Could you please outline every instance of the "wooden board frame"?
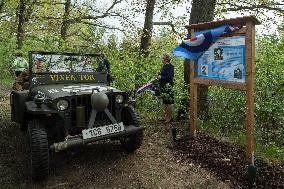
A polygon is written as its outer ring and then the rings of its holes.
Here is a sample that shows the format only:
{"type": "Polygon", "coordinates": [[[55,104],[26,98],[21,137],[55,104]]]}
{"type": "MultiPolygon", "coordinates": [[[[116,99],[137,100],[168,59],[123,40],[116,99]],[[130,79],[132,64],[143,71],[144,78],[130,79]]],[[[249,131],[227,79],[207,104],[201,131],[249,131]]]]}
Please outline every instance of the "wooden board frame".
{"type": "Polygon", "coordinates": [[[254,84],[255,62],[255,26],[261,23],[253,16],[249,16],[245,17],[241,17],[230,19],[225,20],[194,24],[187,26],[186,27],[191,35],[189,36],[194,36],[194,32],[197,31],[214,28],[222,25],[227,24],[237,26],[242,26],[242,28],[238,30],[231,33],[222,35],[221,37],[245,36],[245,68],[246,66],[245,83],[230,81],[213,79],[211,78],[196,78],[197,62],[192,60],[189,62],[190,66],[190,84],[189,88],[190,96],[190,119],[189,123],[190,133],[190,138],[196,138],[197,118],[197,111],[198,87],[200,84],[205,85],[210,85],[217,86],[244,91],[246,92],[246,159],[250,164],[254,164],[254,153],[253,148],[254,142],[253,138],[254,126],[254,84]]]}

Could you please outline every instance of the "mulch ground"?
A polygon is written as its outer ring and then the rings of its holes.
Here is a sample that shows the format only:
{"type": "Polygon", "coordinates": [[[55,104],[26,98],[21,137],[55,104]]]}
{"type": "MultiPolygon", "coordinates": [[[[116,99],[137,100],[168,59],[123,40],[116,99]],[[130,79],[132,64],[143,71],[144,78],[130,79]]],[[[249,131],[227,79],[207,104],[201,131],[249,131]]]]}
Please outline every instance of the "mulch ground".
{"type": "MultiPolygon", "coordinates": [[[[185,161],[192,162],[198,164],[202,167],[214,173],[217,177],[226,182],[232,183],[232,188],[249,188],[247,168],[247,164],[245,160],[245,151],[244,147],[226,142],[220,141],[211,136],[204,133],[198,132],[196,139],[189,139],[189,136],[185,136],[179,139],[172,147],[176,156],[180,157],[181,161],[185,161]]],[[[269,189],[282,188],[284,189],[284,171],[283,166],[279,165],[275,163],[268,162],[263,159],[259,157],[255,157],[255,165],[257,169],[256,184],[256,188],[265,188],[269,189]]]]}

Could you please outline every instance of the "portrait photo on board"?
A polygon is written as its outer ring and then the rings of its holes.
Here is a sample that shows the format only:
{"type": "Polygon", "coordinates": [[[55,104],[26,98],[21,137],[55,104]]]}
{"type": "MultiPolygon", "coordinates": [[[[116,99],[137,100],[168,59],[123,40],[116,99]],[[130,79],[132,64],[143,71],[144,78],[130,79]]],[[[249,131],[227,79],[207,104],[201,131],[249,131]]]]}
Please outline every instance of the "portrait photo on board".
{"type": "Polygon", "coordinates": [[[223,60],[223,49],[221,48],[214,48],[214,60],[223,60]]]}
{"type": "Polygon", "coordinates": [[[234,78],[237,79],[242,79],[242,72],[240,68],[238,68],[234,70],[234,78]]]}
{"type": "Polygon", "coordinates": [[[201,75],[206,76],[208,76],[208,65],[201,65],[201,75]]]}

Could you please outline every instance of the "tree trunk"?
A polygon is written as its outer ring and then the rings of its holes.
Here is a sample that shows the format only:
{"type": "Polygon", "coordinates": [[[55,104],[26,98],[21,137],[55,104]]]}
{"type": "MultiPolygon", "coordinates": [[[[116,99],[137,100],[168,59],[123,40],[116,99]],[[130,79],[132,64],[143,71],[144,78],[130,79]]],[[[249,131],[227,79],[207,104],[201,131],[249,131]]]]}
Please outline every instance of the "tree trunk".
{"type": "Polygon", "coordinates": [[[66,0],[65,5],[64,16],[61,28],[61,38],[64,40],[66,40],[67,36],[67,34],[69,27],[70,23],[69,19],[71,7],[71,0],[66,0]]]}
{"type": "Polygon", "coordinates": [[[25,0],[20,0],[18,9],[17,14],[18,19],[17,30],[17,49],[21,49],[23,45],[24,38],[25,32],[24,26],[25,22],[25,15],[24,15],[26,7],[25,0]]]}
{"type": "MultiPolygon", "coordinates": [[[[214,17],[214,12],[216,4],[216,0],[193,0],[192,5],[190,16],[189,24],[194,24],[202,22],[206,22],[213,21],[214,17]]],[[[208,87],[203,85],[201,85],[198,89],[198,106],[199,108],[198,113],[203,120],[208,120],[209,116],[208,115],[208,110],[209,106],[208,101],[208,87]]],[[[189,60],[185,60],[184,65],[184,78],[185,84],[189,84],[189,77],[190,79],[189,73],[190,75],[189,69],[190,65],[189,60]]]]}
{"type": "MultiPolygon", "coordinates": [[[[156,0],[146,0],[146,8],[144,25],[143,32],[141,38],[140,50],[139,55],[141,57],[148,57],[149,53],[149,49],[151,41],[153,26],[153,19],[154,11],[156,0]]],[[[139,86],[139,81],[141,78],[141,63],[140,58],[138,58],[136,63],[137,67],[137,70],[135,76],[135,88],[137,89],[139,86]]]]}
{"type": "Polygon", "coordinates": [[[148,51],[151,41],[153,26],[153,19],[155,4],[156,0],[147,0],[146,11],[145,15],[145,19],[143,31],[141,39],[140,52],[146,56],[148,56],[149,52],[148,51]]]}
{"type": "Polygon", "coordinates": [[[202,22],[206,22],[213,21],[214,17],[214,12],[216,4],[216,0],[193,0],[190,16],[189,24],[194,24],[202,22]]]}

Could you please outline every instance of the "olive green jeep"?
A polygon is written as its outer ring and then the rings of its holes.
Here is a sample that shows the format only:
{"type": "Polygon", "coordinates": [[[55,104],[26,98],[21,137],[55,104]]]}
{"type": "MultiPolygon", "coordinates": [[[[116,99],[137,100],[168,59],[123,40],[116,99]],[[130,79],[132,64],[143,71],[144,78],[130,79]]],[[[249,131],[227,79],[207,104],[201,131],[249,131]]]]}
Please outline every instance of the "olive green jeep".
{"type": "Polygon", "coordinates": [[[53,53],[47,52],[29,52],[29,85],[26,90],[18,91],[12,91],[10,96],[11,106],[11,120],[19,124],[21,129],[27,132],[27,150],[29,154],[30,162],[30,169],[31,177],[35,180],[40,180],[46,178],[49,172],[50,156],[50,152],[55,152],[105,139],[117,139],[128,152],[133,152],[141,146],[143,138],[143,127],[139,117],[132,104],[134,101],[127,93],[112,87],[108,85],[107,78],[107,73],[105,69],[98,68],[97,65],[102,66],[100,56],[96,54],[53,53]]]}

